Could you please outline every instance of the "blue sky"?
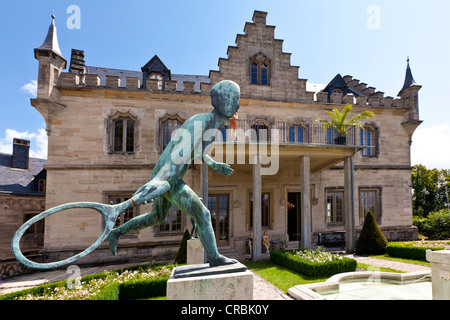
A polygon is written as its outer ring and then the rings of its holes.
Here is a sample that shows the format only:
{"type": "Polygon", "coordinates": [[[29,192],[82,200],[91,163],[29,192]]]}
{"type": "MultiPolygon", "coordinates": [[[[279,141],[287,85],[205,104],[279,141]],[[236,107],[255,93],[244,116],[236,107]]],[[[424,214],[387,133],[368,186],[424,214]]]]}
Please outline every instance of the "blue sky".
{"type": "Polygon", "coordinates": [[[307,1],[303,0],[230,0],[226,1],[206,0],[179,0],[157,1],[150,0],[108,1],[45,0],[35,1],[1,1],[0,14],[2,48],[0,55],[2,66],[1,87],[0,152],[12,153],[12,137],[30,138],[32,142],[32,156],[46,157],[47,142],[44,119],[30,104],[37,77],[38,63],[34,58],[33,49],[43,44],[51,19],[51,11],[55,11],[59,43],[64,56],[69,63],[71,48],[85,50],[86,65],[134,70],[139,70],[156,53],[173,73],[208,75],[209,70],[216,70],[219,57],[226,58],[227,47],[235,44],[236,34],[243,32],[245,22],[251,21],[254,9],[268,12],[267,23],[276,26],[275,37],[284,40],[283,51],[292,53],[291,64],[300,67],[299,76],[311,83],[327,84],[336,74],[350,75],[390,96],[396,97],[403,84],[408,55],[416,82],[423,86],[419,95],[421,125],[413,136],[412,164],[421,163],[431,168],[450,168],[450,114],[448,82],[450,75],[450,18],[450,0],[415,1],[353,0],[334,1],[330,0],[307,1]],[[67,10],[72,4],[80,8],[80,28],[69,28],[73,12],[67,10]]]}

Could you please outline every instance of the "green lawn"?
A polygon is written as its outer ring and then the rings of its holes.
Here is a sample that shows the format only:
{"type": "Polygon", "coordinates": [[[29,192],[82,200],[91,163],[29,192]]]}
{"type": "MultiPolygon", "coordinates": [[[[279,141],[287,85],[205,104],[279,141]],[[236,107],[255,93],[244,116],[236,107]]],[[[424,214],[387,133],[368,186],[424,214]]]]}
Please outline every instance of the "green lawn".
{"type": "MultiPolygon", "coordinates": [[[[308,277],[293,271],[289,269],[279,265],[266,261],[261,262],[244,262],[243,264],[247,266],[251,270],[286,293],[287,293],[288,289],[296,285],[299,285],[311,283],[322,282],[326,281],[330,277],[318,278],[308,277]]],[[[364,269],[368,270],[369,268],[373,269],[376,268],[382,272],[393,272],[400,273],[404,271],[400,271],[386,268],[372,267],[369,265],[358,263],[357,268],[360,269],[364,269]]]]}
{"type": "Polygon", "coordinates": [[[309,277],[302,275],[282,266],[266,261],[261,262],[248,262],[242,263],[245,265],[251,270],[286,293],[288,289],[296,285],[327,281],[328,278],[315,278],[309,277]]]}

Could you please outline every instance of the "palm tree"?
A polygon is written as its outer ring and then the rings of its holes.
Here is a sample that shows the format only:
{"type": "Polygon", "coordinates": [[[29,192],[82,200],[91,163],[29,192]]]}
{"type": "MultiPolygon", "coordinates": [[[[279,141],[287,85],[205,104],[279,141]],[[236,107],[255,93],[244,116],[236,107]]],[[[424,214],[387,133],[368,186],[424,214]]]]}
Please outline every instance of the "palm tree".
{"type": "Polygon", "coordinates": [[[361,120],[370,118],[374,116],[373,112],[368,111],[364,111],[363,113],[356,115],[349,119],[347,118],[352,108],[352,104],[347,104],[342,111],[342,113],[336,108],[333,109],[333,111],[324,111],[330,116],[330,120],[320,119],[316,119],[316,121],[326,124],[325,128],[326,130],[332,128],[337,132],[337,141],[341,141],[339,144],[345,144],[341,142],[345,140],[348,130],[354,126],[358,126],[363,128],[359,123],[361,120]]]}

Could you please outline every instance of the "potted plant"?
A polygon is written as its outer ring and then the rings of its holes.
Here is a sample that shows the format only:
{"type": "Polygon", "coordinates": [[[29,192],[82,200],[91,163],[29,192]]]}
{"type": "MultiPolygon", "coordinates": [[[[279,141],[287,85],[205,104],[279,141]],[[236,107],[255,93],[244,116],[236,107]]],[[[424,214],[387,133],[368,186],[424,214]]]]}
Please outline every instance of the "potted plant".
{"type": "Polygon", "coordinates": [[[333,108],[333,111],[324,111],[330,116],[330,120],[322,119],[316,119],[316,121],[325,124],[325,130],[332,129],[337,132],[337,136],[334,140],[335,144],[344,145],[346,144],[347,131],[355,125],[364,128],[358,123],[360,120],[367,119],[373,117],[373,112],[368,111],[364,111],[363,113],[356,115],[349,119],[347,119],[352,108],[352,104],[347,104],[342,111],[342,114],[337,108],[333,108]]]}

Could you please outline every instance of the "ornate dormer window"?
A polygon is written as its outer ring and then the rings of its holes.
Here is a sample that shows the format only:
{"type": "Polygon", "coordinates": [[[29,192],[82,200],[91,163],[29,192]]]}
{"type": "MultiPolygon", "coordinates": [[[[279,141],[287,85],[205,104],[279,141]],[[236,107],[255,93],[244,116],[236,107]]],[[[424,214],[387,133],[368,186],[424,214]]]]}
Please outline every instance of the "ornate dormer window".
{"type": "Polygon", "coordinates": [[[250,59],[250,78],[252,84],[269,85],[270,71],[270,60],[265,56],[261,52],[250,59]]]}
{"type": "Polygon", "coordinates": [[[158,90],[163,90],[164,84],[164,78],[161,73],[151,73],[149,77],[149,79],[153,79],[158,80],[158,90]]]}
{"type": "Polygon", "coordinates": [[[158,90],[165,90],[165,80],[171,80],[171,72],[164,64],[156,54],[146,65],[141,68],[143,76],[143,87],[146,88],[146,83],[147,79],[154,79],[158,80],[158,90]]]}

